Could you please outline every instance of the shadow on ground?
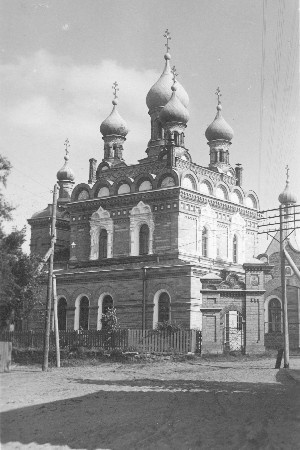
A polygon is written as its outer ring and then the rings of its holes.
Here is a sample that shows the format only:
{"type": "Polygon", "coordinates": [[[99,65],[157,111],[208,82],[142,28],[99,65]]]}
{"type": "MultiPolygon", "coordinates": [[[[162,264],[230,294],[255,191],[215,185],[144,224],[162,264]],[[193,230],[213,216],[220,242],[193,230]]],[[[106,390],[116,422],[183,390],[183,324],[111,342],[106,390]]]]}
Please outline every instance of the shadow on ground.
{"type": "Polygon", "coordinates": [[[131,381],[71,380],[79,383],[95,385],[95,392],[84,396],[16,409],[1,414],[1,441],[10,449],[19,448],[23,445],[36,445],[49,444],[53,446],[68,446],[73,449],[109,449],[113,450],[140,449],[170,449],[174,450],[197,449],[291,449],[298,448],[300,437],[296,418],[299,405],[299,394],[295,388],[296,384],[280,371],[276,374],[283,384],[203,382],[182,380],[168,381],[141,379],[131,381]]]}

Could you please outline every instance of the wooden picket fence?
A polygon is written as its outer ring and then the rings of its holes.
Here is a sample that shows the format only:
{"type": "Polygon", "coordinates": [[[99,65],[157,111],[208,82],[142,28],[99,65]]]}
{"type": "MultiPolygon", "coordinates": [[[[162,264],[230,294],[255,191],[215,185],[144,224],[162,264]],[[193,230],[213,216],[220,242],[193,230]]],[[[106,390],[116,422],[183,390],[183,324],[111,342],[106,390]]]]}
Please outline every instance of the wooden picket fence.
{"type": "MultiPolygon", "coordinates": [[[[81,347],[92,348],[97,348],[110,351],[116,349],[123,351],[136,351],[140,353],[177,353],[186,354],[190,352],[194,353],[196,352],[201,353],[201,332],[196,330],[187,330],[175,332],[149,330],[145,331],[139,330],[121,329],[111,333],[103,331],[90,330],[78,331],[68,330],[59,332],[60,347],[71,350],[81,347]]],[[[13,347],[20,348],[43,349],[44,331],[26,331],[24,332],[4,332],[0,333],[0,341],[9,341],[13,343],[13,347]]],[[[55,337],[54,332],[50,332],[50,348],[54,348],[55,344],[55,337]]]]}

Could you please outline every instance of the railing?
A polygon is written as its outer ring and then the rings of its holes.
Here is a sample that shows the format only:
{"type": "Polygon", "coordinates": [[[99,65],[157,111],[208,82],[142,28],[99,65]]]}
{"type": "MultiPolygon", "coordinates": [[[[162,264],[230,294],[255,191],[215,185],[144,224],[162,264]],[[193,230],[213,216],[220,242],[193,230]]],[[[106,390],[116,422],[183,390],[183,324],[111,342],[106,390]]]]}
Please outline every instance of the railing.
{"type": "MultiPolygon", "coordinates": [[[[68,330],[59,332],[60,348],[71,350],[81,347],[102,349],[107,351],[116,349],[124,351],[132,350],[144,353],[179,353],[186,354],[190,352],[195,353],[201,353],[201,332],[194,330],[187,330],[175,332],[148,330],[147,331],[121,329],[111,333],[103,331],[89,330],[78,331],[68,330]]],[[[4,332],[0,333],[0,341],[11,341],[14,348],[25,348],[42,349],[44,340],[44,331],[27,331],[25,332],[4,332]]],[[[50,348],[55,348],[55,337],[54,332],[50,332],[50,348]]]]}

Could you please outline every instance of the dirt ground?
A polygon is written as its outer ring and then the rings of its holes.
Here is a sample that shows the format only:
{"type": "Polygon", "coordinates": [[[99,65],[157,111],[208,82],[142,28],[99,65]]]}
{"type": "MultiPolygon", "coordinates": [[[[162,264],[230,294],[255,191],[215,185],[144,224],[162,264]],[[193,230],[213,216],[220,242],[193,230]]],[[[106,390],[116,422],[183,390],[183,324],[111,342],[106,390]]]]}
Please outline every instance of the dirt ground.
{"type": "MultiPolygon", "coordinates": [[[[69,367],[42,372],[39,366],[13,366],[10,373],[1,374],[1,449],[109,449],[113,450],[142,449],[236,449],[240,450],[253,449],[300,449],[300,386],[286,369],[274,370],[274,358],[243,359],[199,358],[177,363],[168,359],[152,363],[106,363],[96,366],[69,367]]],[[[290,365],[294,374],[300,374],[300,358],[293,358],[290,365]]]]}

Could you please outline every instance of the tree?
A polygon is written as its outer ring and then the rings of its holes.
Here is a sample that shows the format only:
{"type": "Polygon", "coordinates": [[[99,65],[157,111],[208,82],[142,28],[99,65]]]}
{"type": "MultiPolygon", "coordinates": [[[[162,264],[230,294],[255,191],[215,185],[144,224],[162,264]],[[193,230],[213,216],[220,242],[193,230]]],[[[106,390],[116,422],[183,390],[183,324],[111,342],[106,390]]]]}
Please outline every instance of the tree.
{"type": "Polygon", "coordinates": [[[11,169],[11,165],[7,158],[0,155],[0,314],[1,328],[9,329],[11,324],[15,325],[27,318],[36,306],[42,305],[41,295],[43,273],[39,270],[40,264],[40,259],[34,256],[27,255],[23,252],[21,247],[25,240],[25,229],[13,231],[10,233],[5,233],[3,227],[4,221],[11,220],[12,218],[11,214],[14,209],[5,199],[2,189],[6,187],[6,183],[11,169]]]}

